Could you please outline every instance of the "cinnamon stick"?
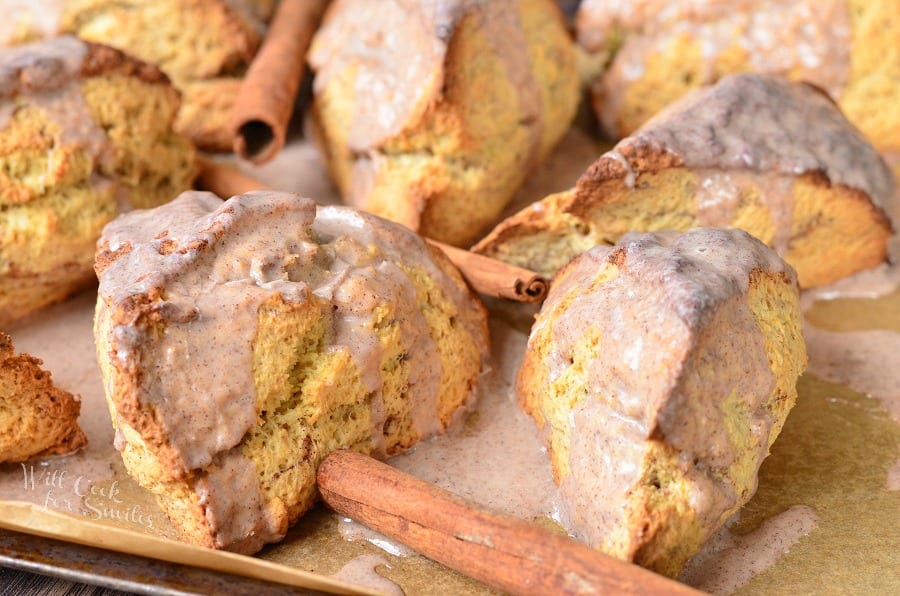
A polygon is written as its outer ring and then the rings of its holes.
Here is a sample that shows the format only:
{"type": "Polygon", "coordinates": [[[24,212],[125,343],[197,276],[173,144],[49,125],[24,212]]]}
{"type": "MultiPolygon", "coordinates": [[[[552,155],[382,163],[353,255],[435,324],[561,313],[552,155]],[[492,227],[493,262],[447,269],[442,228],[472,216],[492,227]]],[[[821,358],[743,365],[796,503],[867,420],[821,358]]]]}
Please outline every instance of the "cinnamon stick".
{"type": "Polygon", "coordinates": [[[252,62],[242,83],[232,111],[231,124],[234,151],[241,157],[258,164],[272,160],[284,145],[287,128],[294,109],[295,101],[305,67],[307,49],[325,8],[327,0],[281,0],[259,51],[252,62]]]}
{"type": "Polygon", "coordinates": [[[199,173],[196,183],[198,188],[212,192],[224,199],[253,190],[265,190],[269,188],[261,182],[244,174],[235,167],[223,164],[207,158],[198,157],[199,173]]]}
{"type": "Polygon", "coordinates": [[[330,508],[407,545],[424,555],[494,587],[514,594],[607,593],[700,594],[696,590],[636,566],[608,557],[570,538],[558,535],[525,521],[480,510],[454,495],[366,456],[346,450],[338,450],[326,457],[318,469],[317,480],[320,494],[330,508]]]}
{"type": "MultiPolygon", "coordinates": [[[[435,241],[427,240],[444,252],[474,290],[482,294],[520,302],[533,303],[542,301],[547,294],[549,283],[545,278],[529,270],[521,268],[487,257],[435,241]]],[[[237,168],[204,158],[199,158],[200,173],[197,182],[199,188],[213,192],[222,198],[226,198],[252,190],[267,189],[266,185],[240,172],[237,168]]]]}
{"type": "Polygon", "coordinates": [[[549,288],[548,280],[535,272],[494,259],[435,241],[428,241],[441,249],[461,272],[472,288],[482,294],[527,303],[535,303],[542,302],[546,296],[549,288]]]}

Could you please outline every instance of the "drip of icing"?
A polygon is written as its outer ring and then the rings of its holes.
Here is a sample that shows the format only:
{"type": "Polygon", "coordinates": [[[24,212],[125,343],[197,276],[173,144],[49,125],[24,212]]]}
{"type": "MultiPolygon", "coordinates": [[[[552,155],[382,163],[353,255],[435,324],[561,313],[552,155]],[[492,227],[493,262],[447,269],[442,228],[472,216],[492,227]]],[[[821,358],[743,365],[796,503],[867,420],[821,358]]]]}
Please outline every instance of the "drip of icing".
{"type": "Polygon", "coordinates": [[[75,145],[84,149],[98,164],[111,160],[113,150],[106,133],[95,121],[81,91],[80,74],[83,62],[87,52],[87,45],[74,37],[64,36],[47,41],[18,47],[0,49],[0,128],[8,126],[10,119],[16,110],[28,105],[36,107],[58,128],[58,145],[75,145]]]}
{"type": "Polygon", "coordinates": [[[381,556],[368,554],[358,556],[348,562],[337,572],[331,576],[332,578],[369,587],[390,596],[404,596],[403,590],[394,582],[377,573],[376,567],[383,565],[389,567],[388,561],[381,556]]]}
{"type": "Polygon", "coordinates": [[[630,189],[634,188],[636,180],[636,175],[631,165],[618,150],[613,149],[607,152],[605,155],[619,163],[625,168],[626,174],[624,180],[626,187],[630,189]]]}
{"type": "Polygon", "coordinates": [[[791,236],[794,198],[792,192],[793,179],[786,176],[773,176],[769,174],[738,170],[701,169],[696,172],[698,177],[696,205],[698,222],[701,226],[716,227],[729,227],[734,220],[742,195],[750,189],[758,190],[760,199],[765,203],[772,218],[774,236],[767,243],[782,255],[787,253],[791,236]]]}
{"type": "Polygon", "coordinates": [[[349,518],[340,518],[338,525],[338,531],[345,540],[352,542],[363,540],[383,550],[389,554],[403,557],[415,555],[415,551],[408,547],[391,539],[384,535],[363,525],[356,522],[349,518]]]}
{"type": "Polygon", "coordinates": [[[888,470],[886,485],[886,488],[891,491],[900,491],[900,459],[888,470]]]}
{"type": "Polygon", "coordinates": [[[698,554],[690,560],[679,579],[684,582],[704,591],[716,594],[728,594],[746,583],[754,576],[768,569],[800,539],[813,531],[819,520],[814,509],[799,504],[765,521],[758,529],[744,536],[737,536],[726,527],[710,540],[698,554]]]}

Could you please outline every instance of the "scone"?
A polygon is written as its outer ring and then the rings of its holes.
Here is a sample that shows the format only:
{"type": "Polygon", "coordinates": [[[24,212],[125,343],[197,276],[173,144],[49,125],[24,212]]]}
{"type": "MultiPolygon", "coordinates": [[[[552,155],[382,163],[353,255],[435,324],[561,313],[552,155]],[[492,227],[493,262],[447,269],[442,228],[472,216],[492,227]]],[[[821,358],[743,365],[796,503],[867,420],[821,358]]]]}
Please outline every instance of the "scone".
{"type": "Polygon", "coordinates": [[[411,0],[338,0],[331,5],[311,45],[309,61],[315,73],[313,120],[333,180],[348,204],[401,223],[423,235],[454,245],[466,245],[497,217],[527,175],[564,134],[574,116],[579,96],[574,49],[558,9],[551,0],[442,0],[431,2],[411,0]]]}
{"type": "Polygon", "coordinates": [[[10,337],[0,331],[0,462],[20,462],[34,456],[66,454],[81,448],[88,442],[77,422],[80,411],[79,399],[54,385],[50,373],[41,369],[42,361],[27,354],[16,355],[10,337]]]}
{"type": "Polygon", "coordinates": [[[600,551],[674,577],[685,562],[756,490],[758,469],[796,400],[796,380],[807,365],[795,273],[773,252],[743,231],[700,228],[686,232],[628,233],[615,247],[599,246],[583,254],[560,272],[533,328],[516,386],[521,403],[545,432],[571,530],[600,551]]]}
{"type": "Polygon", "coordinates": [[[593,104],[606,131],[618,139],[633,132],[651,116],[692,89],[711,84],[730,73],[755,72],[811,82],[825,89],[838,103],[847,116],[881,151],[900,151],[900,21],[900,4],[894,0],[736,0],[667,2],[663,0],[618,3],[601,0],[583,0],[577,19],[578,43],[601,60],[609,58],[608,65],[593,82],[593,104]]]}
{"type": "Polygon", "coordinates": [[[222,202],[210,193],[190,192],[157,209],[128,214],[108,225],[98,246],[97,271],[101,282],[94,329],[106,393],[127,471],[143,486],[153,492],[188,542],[249,553],[281,537],[316,499],[315,473],[318,462],[334,449],[348,448],[381,457],[401,452],[423,438],[444,430],[470,403],[489,347],[484,308],[442,253],[402,226],[343,207],[318,207],[313,201],[287,193],[256,191],[222,202]]]}
{"type": "Polygon", "coordinates": [[[194,174],[194,150],[187,140],[173,132],[172,124],[179,105],[179,96],[159,69],[128,57],[117,50],[63,36],[54,40],[0,50],[0,285],[0,327],[43,306],[62,299],[93,279],[92,269],[95,244],[104,225],[122,211],[135,207],[150,207],[166,202],[191,185],[194,174]]]}
{"type": "Polygon", "coordinates": [[[228,126],[230,112],[243,74],[259,46],[277,0],[96,0],[38,1],[28,5],[0,0],[0,9],[10,5],[12,26],[0,33],[0,42],[6,45],[67,32],[86,40],[111,46],[160,67],[183,94],[183,106],[176,123],[176,129],[204,149],[226,151],[231,149],[232,140],[228,126]]]}
{"type": "Polygon", "coordinates": [[[812,86],[759,75],[745,74],[728,76],[710,88],[696,91],[672,105],[601,157],[582,175],[574,189],[550,196],[503,221],[474,248],[477,252],[550,275],[578,254],[597,244],[613,244],[627,231],[686,230],[696,226],[733,227],[746,230],[777,251],[796,269],[802,288],[824,285],[860,270],[876,266],[885,259],[892,228],[885,211],[895,189],[893,175],[883,160],[826,96],[812,86]]]}
{"type": "Polygon", "coordinates": [[[60,31],[60,22],[63,1],[59,0],[0,0],[0,8],[4,18],[3,25],[0,29],[0,46],[7,46],[40,41],[58,35],[60,31]]]}

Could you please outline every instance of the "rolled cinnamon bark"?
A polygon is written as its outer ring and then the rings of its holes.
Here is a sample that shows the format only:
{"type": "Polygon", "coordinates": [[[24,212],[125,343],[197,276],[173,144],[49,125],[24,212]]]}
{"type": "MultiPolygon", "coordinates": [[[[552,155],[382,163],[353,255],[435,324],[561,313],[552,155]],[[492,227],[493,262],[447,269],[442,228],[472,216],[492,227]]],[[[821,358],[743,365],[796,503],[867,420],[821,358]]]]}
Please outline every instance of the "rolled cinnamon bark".
{"type": "Polygon", "coordinates": [[[270,188],[261,182],[244,174],[235,167],[223,164],[207,158],[198,157],[199,174],[196,181],[196,186],[201,190],[209,191],[224,199],[253,190],[264,190],[270,188]]]}
{"type": "Polygon", "coordinates": [[[287,127],[293,112],[296,98],[305,67],[306,53],[313,34],[321,19],[327,0],[281,0],[259,52],[252,62],[241,86],[233,108],[231,123],[234,138],[233,149],[242,158],[259,164],[272,160],[284,145],[287,127]]]}
{"type": "Polygon", "coordinates": [[[513,594],[600,594],[604,593],[699,594],[696,590],[636,566],[604,555],[570,538],[558,535],[525,521],[480,510],[454,495],[369,457],[348,450],[338,450],[325,457],[318,470],[317,481],[323,500],[332,509],[407,545],[424,555],[487,584],[513,594]]]}
{"type": "MultiPolygon", "coordinates": [[[[482,294],[504,299],[528,303],[536,303],[542,301],[546,296],[549,286],[547,279],[529,270],[510,265],[500,261],[441,243],[428,240],[434,245],[441,249],[460,271],[465,279],[474,290],[482,294]]],[[[252,190],[267,189],[266,185],[240,172],[237,168],[204,158],[199,158],[200,174],[197,181],[199,188],[210,191],[221,197],[226,198],[252,190]]]]}
{"type": "Polygon", "coordinates": [[[479,293],[524,303],[538,303],[544,300],[550,286],[546,278],[532,271],[512,265],[459,248],[435,241],[428,241],[441,249],[463,274],[469,284],[479,293]]]}

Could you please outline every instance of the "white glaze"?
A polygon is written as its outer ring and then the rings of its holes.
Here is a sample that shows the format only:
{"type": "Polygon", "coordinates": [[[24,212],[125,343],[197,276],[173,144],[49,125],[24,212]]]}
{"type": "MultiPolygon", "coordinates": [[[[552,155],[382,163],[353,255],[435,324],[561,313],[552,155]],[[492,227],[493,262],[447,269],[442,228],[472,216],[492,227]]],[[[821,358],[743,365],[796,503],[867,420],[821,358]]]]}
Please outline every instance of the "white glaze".
{"type": "Polygon", "coordinates": [[[330,577],[351,583],[364,585],[389,596],[404,596],[404,591],[394,582],[377,573],[376,567],[381,566],[391,567],[387,560],[380,556],[371,554],[358,556],[348,562],[337,572],[330,577]]]}
{"type": "Polygon", "coordinates": [[[736,536],[726,526],[688,563],[679,580],[704,591],[714,594],[730,594],[753,577],[769,568],[799,540],[814,530],[818,522],[818,516],[812,507],[797,505],[763,522],[760,527],[747,535],[736,536]]]}
{"type": "MultiPolygon", "coordinates": [[[[155,413],[155,422],[184,472],[204,468],[193,486],[206,506],[207,517],[221,547],[237,543],[240,539],[273,541],[283,532],[270,517],[256,479],[255,463],[240,454],[238,444],[257,421],[258,411],[251,369],[258,310],[266,300],[279,298],[290,305],[323,300],[332,315],[324,349],[349,352],[370,395],[372,455],[385,456],[383,428],[387,418],[381,395],[381,342],[377,335],[377,309],[384,304],[395,304],[399,337],[411,369],[406,397],[412,405],[412,426],[422,438],[444,429],[437,414],[442,365],[426,319],[417,305],[417,291],[402,266],[424,270],[460,310],[470,308],[470,297],[435,264],[423,240],[395,224],[342,207],[317,207],[313,201],[288,193],[256,191],[223,202],[209,193],[187,193],[157,209],[133,212],[107,225],[99,246],[111,263],[100,271],[99,320],[113,313],[126,319],[113,326],[109,337],[114,367],[125,375],[137,361],[143,364],[141,373],[132,379],[142,407],[155,413]],[[142,301],[159,290],[163,293],[151,307],[164,323],[161,335],[126,308],[133,300],[142,301]]],[[[459,319],[475,337],[482,336],[473,317],[461,311],[459,319]]]]}
{"type": "Polygon", "coordinates": [[[595,84],[595,89],[601,96],[601,118],[607,130],[618,137],[621,111],[630,84],[643,76],[649,63],[672,50],[672,45],[685,38],[698,43],[704,63],[697,85],[713,84],[718,77],[717,61],[728,49],[739,48],[745,52],[748,64],[745,70],[811,82],[823,88],[834,98],[840,97],[849,76],[851,35],[850,14],[846,0],[764,0],[757,3],[744,0],[688,0],[676,3],[653,0],[634,2],[609,2],[598,0],[587,0],[582,4],[577,21],[579,43],[592,52],[604,51],[612,33],[625,38],[608,69],[595,84]]]}

